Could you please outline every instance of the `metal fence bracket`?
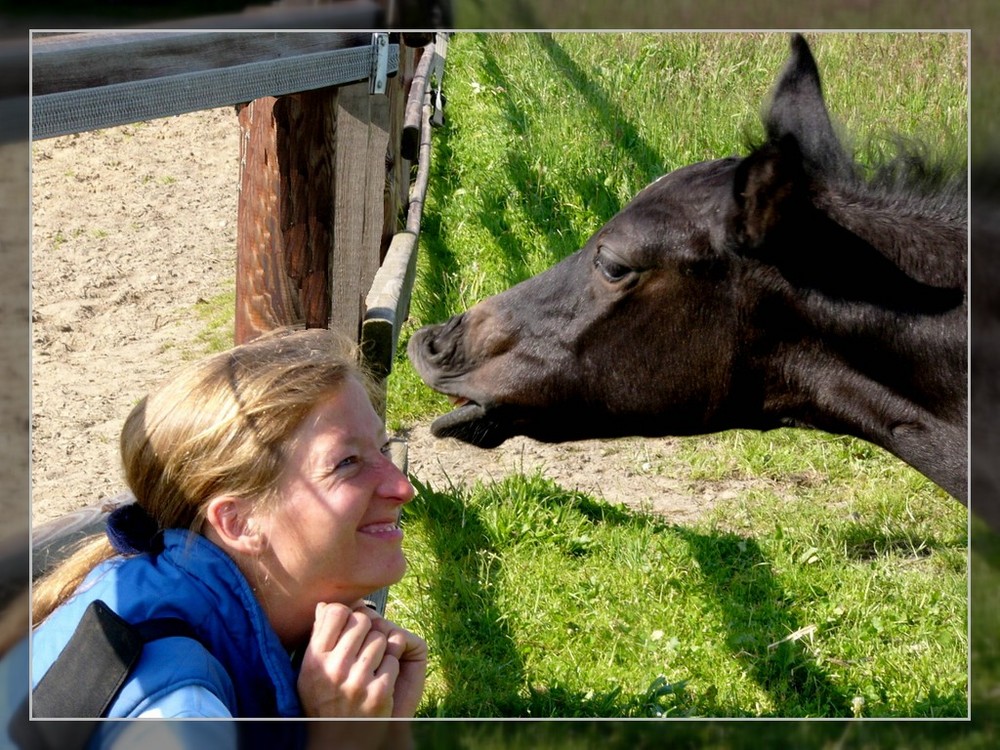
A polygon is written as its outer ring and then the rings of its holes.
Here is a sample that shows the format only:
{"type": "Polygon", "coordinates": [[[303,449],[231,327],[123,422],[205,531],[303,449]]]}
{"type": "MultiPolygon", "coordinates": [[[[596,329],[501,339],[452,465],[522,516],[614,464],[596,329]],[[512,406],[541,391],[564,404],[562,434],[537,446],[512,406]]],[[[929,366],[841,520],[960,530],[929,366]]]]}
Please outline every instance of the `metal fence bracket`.
{"type": "Polygon", "coordinates": [[[370,94],[386,94],[389,48],[389,37],[388,33],[377,32],[372,34],[373,66],[370,81],[371,85],[370,94]]]}

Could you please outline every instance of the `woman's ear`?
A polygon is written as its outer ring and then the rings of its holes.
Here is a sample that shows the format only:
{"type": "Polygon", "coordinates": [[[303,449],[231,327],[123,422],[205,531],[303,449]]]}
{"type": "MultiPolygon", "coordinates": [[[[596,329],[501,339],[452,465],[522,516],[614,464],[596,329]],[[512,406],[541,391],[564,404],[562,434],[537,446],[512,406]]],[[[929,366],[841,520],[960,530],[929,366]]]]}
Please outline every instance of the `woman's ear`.
{"type": "Polygon", "coordinates": [[[266,537],[253,513],[253,504],[244,498],[231,496],[219,496],[209,501],[206,508],[205,521],[208,526],[205,533],[213,542],[231,552],[253,555],[259,554],[265,547],[266,537]]]}

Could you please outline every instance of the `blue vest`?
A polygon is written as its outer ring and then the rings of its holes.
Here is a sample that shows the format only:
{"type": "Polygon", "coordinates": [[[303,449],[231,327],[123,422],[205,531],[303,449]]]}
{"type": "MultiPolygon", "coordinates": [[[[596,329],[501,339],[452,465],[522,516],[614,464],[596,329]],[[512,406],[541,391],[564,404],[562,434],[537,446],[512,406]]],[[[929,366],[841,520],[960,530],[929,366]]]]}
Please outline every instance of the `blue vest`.
{"type": "Polygon", "coordinates": [[[134,717],[159,696],[189,684],[209,688],[230,710],[234,717],[298,717],[302,714],[292,663],[241,571],[224,551],[199,534],[180,530],[165,531],[163,552],[126,558],[116,557],[97,566],[87,577],[75,595],[57,609],[32,633],[32,679],[35,686],[62,651],[89,603],[99,598],[128,622],[137,623],[159,617],[179,617],[191,625],[198,639],[172,637],[146,643],[140,658],[107,715],[111,717],[134,717]]]}

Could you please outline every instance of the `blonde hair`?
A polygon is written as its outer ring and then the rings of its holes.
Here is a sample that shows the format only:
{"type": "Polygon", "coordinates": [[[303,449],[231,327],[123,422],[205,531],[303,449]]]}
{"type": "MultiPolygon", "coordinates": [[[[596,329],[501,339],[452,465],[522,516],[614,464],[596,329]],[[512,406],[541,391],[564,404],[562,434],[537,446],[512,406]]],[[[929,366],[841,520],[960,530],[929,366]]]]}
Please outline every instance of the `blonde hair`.
{"type": "MultiPolygon", "coordinates": [[[[357,345],[337,333],[326,329],[294,330],[283,329],[189,365],[139,402],[126,419],[121,433],[120,448],[126,481],[139,506],[162,528],[185,528],[200,531],[207,501],[222,494],[240,496],[262,504],[272,503],[294,432],[315,405],[353,376],[363,384],[377,409],[381,407],[378,387],[359,362],[357,345]]],[[[116,554],[105,535],[93,538],[33,588],[32,623],[38,624],[69,597],[94,566],[116,554]]]]}

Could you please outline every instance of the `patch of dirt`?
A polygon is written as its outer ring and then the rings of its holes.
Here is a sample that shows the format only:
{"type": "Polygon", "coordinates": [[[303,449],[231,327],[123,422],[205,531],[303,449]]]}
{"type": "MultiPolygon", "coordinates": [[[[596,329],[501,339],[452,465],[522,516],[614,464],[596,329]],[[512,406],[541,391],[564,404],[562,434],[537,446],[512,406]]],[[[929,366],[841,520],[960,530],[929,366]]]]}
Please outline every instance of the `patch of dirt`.
{"type": "Polygon", "coordinates": [[[672,438],[648,439],[594,440],[563,444],[545,444],[521,437],[513,438],[493,450],[477,449],[453,439],[440,440],[433,437],[428,424],[419,424],[407,433],[409,472],[420,481],[438,490],[461,485],[470,486],[478,482],[495,482],[514,474],[541,474],[567,489],[580,491],[609,502],[661,516],[674,523],[685,524],[696,520],[719,501],[734,499],[756,482],[733,480],[706,482],[687,478],[677,455],[677,440],[672,438]]]}
{"type": "MultiPolygon", "coordinates": [[[[238,183],[238,123],[233,109],[225,108],[36,142],[32,148],[32,452],[32,518],[36,524],[100,503],[123,490],[117,444],[121,424],[134,403],[188,357],[200,353],[198,305],[233,287],[238,183]]],[[[679,523],[691,522],[720,499],[732,498],[747,488],[737,483],[688,481],[677,469],[676,444],[672,439],[601,441],[548,446],[519,437],[490,452],[431,436],[425,423],[409,430],[409,469],[419,480],[436,488],[494,480],[515,472],[541,472],[565,487],[663,515],[679,523]]]]}

